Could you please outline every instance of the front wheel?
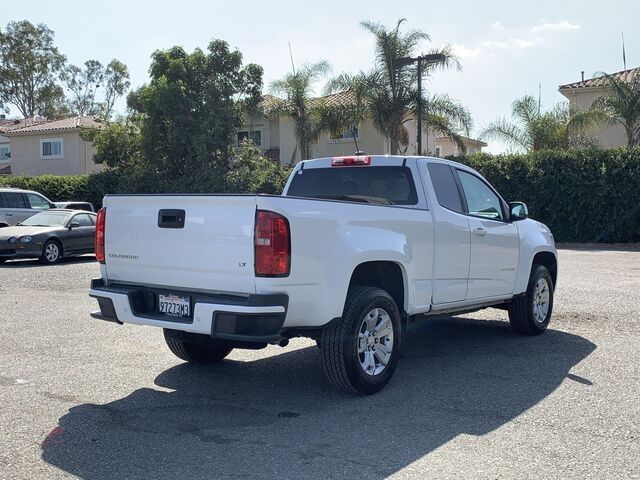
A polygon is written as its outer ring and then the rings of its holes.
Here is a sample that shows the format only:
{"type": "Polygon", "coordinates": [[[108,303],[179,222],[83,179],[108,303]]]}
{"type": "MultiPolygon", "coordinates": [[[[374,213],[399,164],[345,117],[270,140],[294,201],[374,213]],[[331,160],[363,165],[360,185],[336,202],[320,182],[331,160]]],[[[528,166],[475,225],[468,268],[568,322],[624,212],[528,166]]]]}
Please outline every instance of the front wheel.
{"type": "Polygon", "coordinates": [[[530,277],[527,289],[525,295],[513,301],[509,308],[509,318],[512,329],[519,333],[529,335],[537,335],[543,333],[549,324],[552,312],[554,287],[552,278],[548,269],[541,265],[534,265],[530,277]]]}
{"type": "Polygon", "coordinates": [[[164,336],[166,344],[174,355],[181,359],[191,363],[208,364],[216,363],[224,359],[233,349],[225,346],[207,345],[198,343],[188,342],[174,336],[172,331],[164,329],[164,336]]]}
{"type": "Polygon", "coordinates": [[[61,246],[58,241],[54,240],[48,240],[44,245],[42,254],[40,258],[40,262],[44,264],[55,264],[59,262],[61,258],[62,254],[62,250],[61,246]]]}
{"type": "Polygon", "coordinates": [[[399,309],[390,295],[384,290],[374,287],[358,287],[350,288],[342,318],[333,322],[323,329],[321,341],[321,348],[324,370],[330,382],[336,387],[346,392],[361,395],[373,394],[384,388],[393,375],[398,361],[401,338],[401,327],[399,309]]]}

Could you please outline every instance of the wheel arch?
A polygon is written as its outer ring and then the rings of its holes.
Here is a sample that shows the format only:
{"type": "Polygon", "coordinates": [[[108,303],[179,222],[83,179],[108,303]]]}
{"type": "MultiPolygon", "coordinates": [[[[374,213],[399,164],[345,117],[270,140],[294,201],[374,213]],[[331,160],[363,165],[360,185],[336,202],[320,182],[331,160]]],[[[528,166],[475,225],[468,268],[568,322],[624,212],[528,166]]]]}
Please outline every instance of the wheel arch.
{"type": "Polygon", "coordinates": [[[360,263],[354,268],[349,281],[349,288],[356,285],[377,287],[386,291],[394,300],[401,314],[405,313],[407,309],[407,298],[408,294],[406,281],[407,275],[402,265],[396,262],[388,260],[373,260],[360,263]]]}
{"type": "Polygon", "coordinates": [[[44,252],[44,247],[46,243],[50,241],[54,241],[59,245],[60,251],[60,258],[64,257],[65,249],[64,244],[60,237],[54,235],[46,238],[43,242],[43,254],[44,252]]]}
{"type": "Polygon", "coordinates": [[[542,251],[535,254],[532,261],[531,272],[535,264],[536,265],[542,265],[546,267],[549,271],[551,275],[553,283],[554,289],[557,281],[558,265],[557,258],[555,254],[549,251],[542,251]]]}

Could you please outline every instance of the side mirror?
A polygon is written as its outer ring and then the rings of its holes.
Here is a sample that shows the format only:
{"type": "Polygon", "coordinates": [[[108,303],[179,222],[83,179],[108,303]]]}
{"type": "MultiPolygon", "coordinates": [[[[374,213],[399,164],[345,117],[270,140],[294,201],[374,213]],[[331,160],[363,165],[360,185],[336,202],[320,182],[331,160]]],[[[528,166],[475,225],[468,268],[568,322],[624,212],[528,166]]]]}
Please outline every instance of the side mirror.
{"type": "Polygon", "coordinates": [[[81,225],[77,222],[73,222],[69,224],[68,229],[71,230],[75,228],[81,227],[79,226],[81,225]]]}
{"type": "Polygon", "coordinates": [[[510,220],[515,221],[523,220],[528,218],[528,209],[526,204],[522,202],[509,202],[510,220]]]}

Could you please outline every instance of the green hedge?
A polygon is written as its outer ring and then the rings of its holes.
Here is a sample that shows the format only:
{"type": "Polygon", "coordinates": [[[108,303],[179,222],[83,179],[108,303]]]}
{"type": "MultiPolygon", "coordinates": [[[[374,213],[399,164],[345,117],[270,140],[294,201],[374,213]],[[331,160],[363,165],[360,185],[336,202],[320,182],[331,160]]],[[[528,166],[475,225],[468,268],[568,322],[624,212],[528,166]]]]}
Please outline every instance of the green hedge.
{"type": "MultiPolygon", "coordinates": [[[[531,217],[549,225],[557,241],[570,242],[640,242],[640,150],[615,149],[611,150],[544,151],[525,154],[503,155],[476,154],[453,159],[479,170],[508,201],[522,200],[528,204],[531,217]]],[[[120,181],[115,173],[108,171],[99,174],[78,176],[42,176],[36,177],[0,176],[0,184],[30,189],[41,192],[53,201],[66,200],[88,200],[99,208],[105,193],[131,192],[130,181],[120,181]]],[[[230,190],[249,192],[257,190],[272,193],[279,190],[285,179],[286,170],[247,160],[239,163],[225,182],[230,190]]],[[[143,184],[139,191],[146,191],[143,184]]]]}
{"type": "Polygon", "coordinates": [[[525,154],[501,155],[475,154],[453,159],[477,169],[489,180],[507,201],[523,200],[528,205],[531,217],[548,225],[557,241],[568,242],[640,242],[640,149],[611,149],[604,150],[542,151],[525,154]]]}
{"type": "Polygon", "coordinates": [[[97,208],[101,207],[104,194],[118,192],[118,177],[111,172],[104,172],[100,174],[68,176],[42,175],[33,177],[16,175],[0,176],[0,186],[10,186],[18,188],[33,190],[41,193],[52,201],[63,201],[68,200],[89,201],[97,208]]]}

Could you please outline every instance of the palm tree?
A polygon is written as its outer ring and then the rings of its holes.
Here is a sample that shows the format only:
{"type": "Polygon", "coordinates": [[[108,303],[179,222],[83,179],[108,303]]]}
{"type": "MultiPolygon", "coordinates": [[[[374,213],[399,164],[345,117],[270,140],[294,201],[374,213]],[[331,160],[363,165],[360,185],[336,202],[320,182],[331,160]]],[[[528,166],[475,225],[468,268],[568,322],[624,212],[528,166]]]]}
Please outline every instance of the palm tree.
{"type": "Polygon", "coordinates": [[[596,146],[597,143],[594,138],[587,134],[587,130],[598,123],[603,117],[595,111],[581,111],[576,107],[560,104],[556,105],[551,111],[541,112],[539,101],[528,95],[514,101],[512,105],[512,121],[500,119],[489,124],[480,134],[480,138],[489,138],[501,141],[514,149],[523,149],[527,151],[544,149],[565,148],[580,148],[596,146]]]}
{"type": "Polygon", "coordinates": [[[311,145],[319,139],[320,134],[328,128],[325,120],[326,116],[323,99],[316,99],[312,98],[314,84],[329,71],[329,65],[325,60],[314,64],[306,64],[292,73],[287,74],[284,78],[274,81],[270,86],[271,92],[276,95],[281,95],[285,98],[267,97],[263,103],[263,110],[266,116],[273,118],[277,117],[290,119],[294,125],[294,131],[300,151],[301,159],[305,160],[311,156],[311,145]]]}
{"type": "MultiPolygon", "coordinates": [[[[400,19],[393,28],[387,29],[383,24],[366,21],[360,25],[375,37],[375,56],[373,69],[369,72],[360,72],[354,75],[344,73],[330,80],[325,88],[327,93],[342,91],[348,91],[353,97],[350,109],[352,123],[361,122],[366,118],[371,118],[376,129],[390,140],[390,154],[397,154],[409,142],[406,124],[416,118],[417,113],[421,114],[425,124],[443,134],[452,136],[457,143],[464,149],[459,134],[463,130],[467,135],[471,125],[471,119],[467,110],[447,96],[424,96],[422,102],[418,101],[417,82],[417,70],[415,65],[397,66],[397,59],[413,55],[421,42],[431,40],[427,34],[419,30],[412,30],[403,33],[399,30],[406,19],[400,19]],[[423,112],[417,112],[420,105],[423,112]]],[[[460,67],[449,46],[427,52],[444,54],[444,61],[423,66],[423,76],[427,77],[437,68],[460,67]]]]}
{"type": "Polygon", "coordinates": [[[592,105],[593,110],[601,113],[608,121],[611,125],[618,124],[623,126],[627,135],[627,145],[629,149],[640,145],[640,69],[636,69],[631,79],[625,82],[611,75],[604,73],[609,91],[606,95],[600,96],[595,99],[592,105]]]}

